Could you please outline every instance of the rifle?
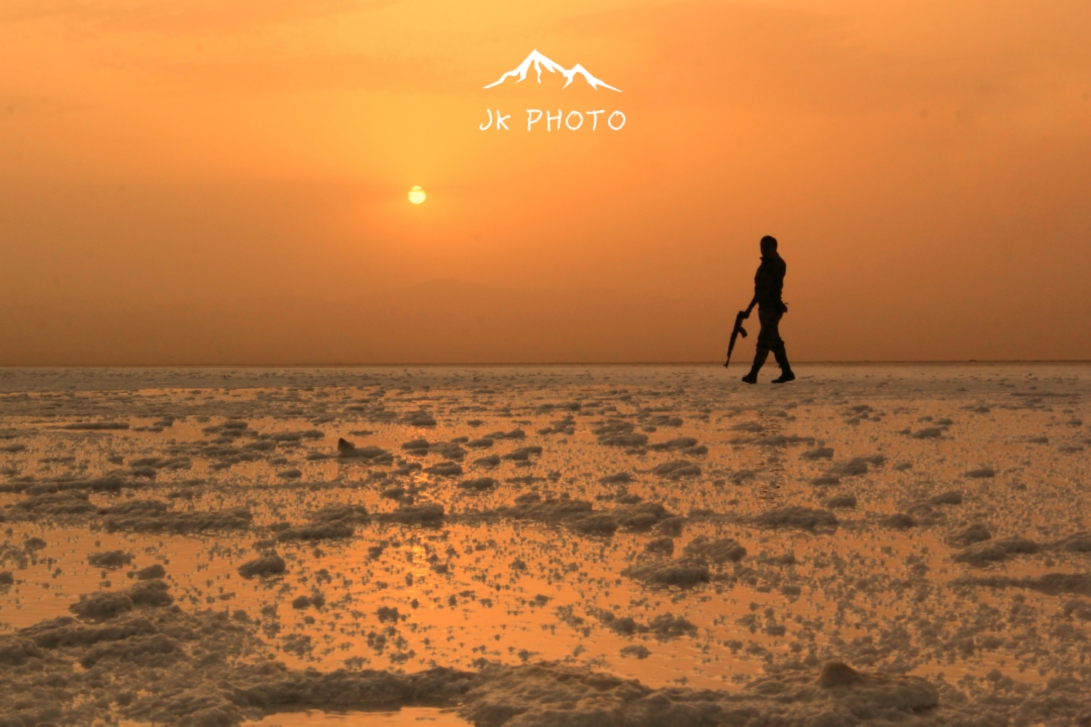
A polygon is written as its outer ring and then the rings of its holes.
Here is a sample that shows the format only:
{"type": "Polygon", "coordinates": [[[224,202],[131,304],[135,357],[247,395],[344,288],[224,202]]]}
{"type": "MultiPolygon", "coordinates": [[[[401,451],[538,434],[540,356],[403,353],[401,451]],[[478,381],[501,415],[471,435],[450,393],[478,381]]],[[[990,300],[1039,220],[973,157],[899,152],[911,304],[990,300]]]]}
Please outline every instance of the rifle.
{"type": "Polygon", "coordinates": [[[744,311],[739,311],[736,317],[734,327],[730,337],[729,344],[727,351],[727,359],[724,365],[725,368],[729,366],[731,355],[736,343],[737,337],[741,334],[744,338],[748,335],[746,331],[742,326],[742,322],[746,319],[747,315],[744,311]]]}

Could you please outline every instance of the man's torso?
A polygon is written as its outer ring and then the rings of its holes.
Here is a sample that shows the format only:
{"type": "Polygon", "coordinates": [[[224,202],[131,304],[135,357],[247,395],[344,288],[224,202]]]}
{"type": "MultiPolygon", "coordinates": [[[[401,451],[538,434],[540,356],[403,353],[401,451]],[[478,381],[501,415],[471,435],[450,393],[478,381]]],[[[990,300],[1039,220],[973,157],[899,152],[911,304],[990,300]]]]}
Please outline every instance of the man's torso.
{"type": "Polygon", "coordinates": [[[759,305],[780,305],[784,279],[786,272],[786,265],[783,259],[778,256],[762,257],[762,262],[755,275],[755,297],[759,305]]]}

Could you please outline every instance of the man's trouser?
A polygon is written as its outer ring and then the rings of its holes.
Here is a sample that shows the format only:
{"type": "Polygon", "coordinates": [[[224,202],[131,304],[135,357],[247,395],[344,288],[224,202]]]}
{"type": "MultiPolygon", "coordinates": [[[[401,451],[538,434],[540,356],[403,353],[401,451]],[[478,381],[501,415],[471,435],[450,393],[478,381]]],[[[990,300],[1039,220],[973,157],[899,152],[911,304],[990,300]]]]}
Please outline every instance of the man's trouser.
{"type": "Polygon", "coordinates": [[[770,351],[773,352],[778,363],[783,371],[790,371],[790,366],[787,360],[784,343],[779,334],[779,323],[784,313],[783,306],[778,304],[770,304],[766,305],[759,305],[758,312],[760,328],[757,338],[755,356],[751,373],[756,373],[765,362],[770,351]]]}

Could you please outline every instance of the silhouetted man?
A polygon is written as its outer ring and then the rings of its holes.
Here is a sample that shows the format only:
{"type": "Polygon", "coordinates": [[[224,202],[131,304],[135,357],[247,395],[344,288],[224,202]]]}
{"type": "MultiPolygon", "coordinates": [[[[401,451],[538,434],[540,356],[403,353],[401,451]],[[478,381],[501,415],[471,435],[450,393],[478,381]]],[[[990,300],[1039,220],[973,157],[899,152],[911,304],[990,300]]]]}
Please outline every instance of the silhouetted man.
{"type": "Polygon", "coordinates": [[[754,306],[758,306],[760,329],[757,339],[755,356],[751,370],[741,381],[756,385],[758,373],[765,362],[771,350],[781,369],[781,376],[771,383],[786,383],[795,379],[786,355],[784,343],[780,337],[778,328],[780,319],[787,309],[781,298],[783,283],[786,272],[786,264],[777,252],[777,239],[765,235],[760,242],[762,261],[755,275],[755,294],[744,314],[748,318],[754,306]]]}

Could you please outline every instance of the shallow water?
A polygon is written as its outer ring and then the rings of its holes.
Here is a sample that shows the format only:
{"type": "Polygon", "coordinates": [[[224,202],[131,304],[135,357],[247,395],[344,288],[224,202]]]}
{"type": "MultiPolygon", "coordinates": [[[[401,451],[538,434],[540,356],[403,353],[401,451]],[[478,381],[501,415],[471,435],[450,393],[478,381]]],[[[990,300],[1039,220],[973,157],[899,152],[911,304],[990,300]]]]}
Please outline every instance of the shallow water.
{"type": "Polygon", "coordinates": [[[411,725],[422,727],[466,727],[469,723],[450,710],[427,708],[406,707],[394,712],[365,712],[333,713],[314,710],[295,713],[281,713],[243,724],[247,727],[322,727],[340,725],[364,725],[368,727],[400,727],[411,725]]]}
{"type": "MultiPolygon", "coordinates": [[[[922,676],[974,700],[991,693],[1022,695],[1058,679],[1085,682],[1090,592],[1039,587],[1030,580],[1048,573],[1086,574],[1091,553],[1064,540],[1087,532],[1088,365],[921,366],[803,366],[793,385],[747,387],[719,366],[461,367],[323,369],[9,369],[0,371],[0,568],[15,582],[0,586],[0,636],[64,615],[81,594],[130,588],[138,569],[160,564],[176,604],[186,611],[221,610],[250,628],[270,656],[294,669],[415,671],[438,666],[473,671],[491,664],[553,663],[635,679],[646,685],[738,690],[769,675],[808,673],[835,659],[875,673],[922,676]],[[288,538],[300,526],[322,522],[321,508],[352,504],[367,510],[332,537],[288,538]],[[238,567],[273,550],[286,561],[284,573],[244,579],[238,567]],[[668,586],[641,579],[643,571],[688,566],[698,567],[697,580],[668,586]],[[443,517],[422,525],[383,518],[429,502],[443,506],[443,517]],[[972,525],[993,544],[1022,539],[1012,552],[989,552],[956,536],[972,525]],[[166,514],[123,519],[118,506],[147,500],[163,502],[166,514]],[[733,540],[746,551],[725,559],[700,549],[700,541],[733,540]],[[249,518],[226,527],[199,518],[243,507],[249,518]],[[92,565],[90,555],[120,551],[121,565],[92,565]],[[589,512],[557,515],[575,501],[586,501],[589,512]],[[356,451],[338,452],[339,437],[354,443],[356,451]]],[[[259,724],[311,724],[301,712],[270,716],[259,724]]]]}

